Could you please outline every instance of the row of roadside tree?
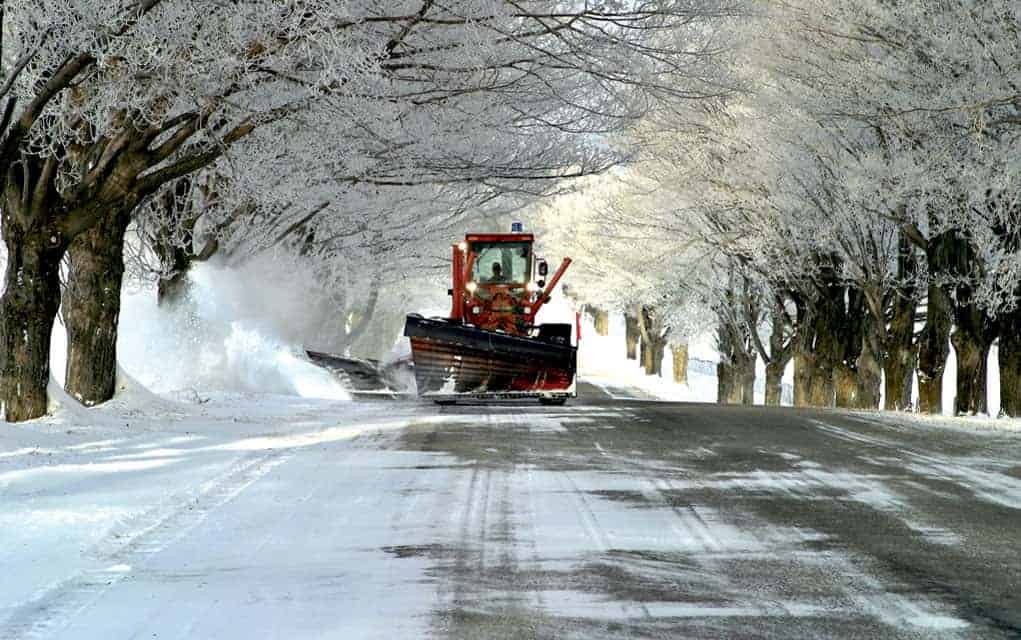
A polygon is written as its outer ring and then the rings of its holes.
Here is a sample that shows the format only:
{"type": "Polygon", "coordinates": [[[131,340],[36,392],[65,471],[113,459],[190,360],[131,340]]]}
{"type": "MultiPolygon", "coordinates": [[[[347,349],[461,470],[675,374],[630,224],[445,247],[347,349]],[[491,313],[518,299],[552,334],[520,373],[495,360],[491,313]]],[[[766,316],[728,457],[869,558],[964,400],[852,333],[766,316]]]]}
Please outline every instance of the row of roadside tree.
{"type": "Polygon", "coordinates": [[[0,5],[0,172],[6,271],[0,305],[0,403],[9,422],[35,418],[46,412],[50,336],[59,308],[69,336],[67,391],[87,405],[101,403],[113,394],[120,297],[126,251],[161,274],[160,296],[167,301],[179,296],[189,264],[216,256],[228,264],[271,251],[316,264],[322,287],[335,289],[344,333],[357,334],[376,311],[379,288],[401,282],[401,276],[441,267],[445,249],[470,218],[508,211],[558,189],[564,179],[601,173],[630,156],[623,138],[610,138],[676,99],[716,100],[722,90],[715,23],[737,14],[736,4],[718,0],[667,0],[655,3],[539,0],[350,0],[254,0],[240,3],[215,0],[13,0],[0,5]],[[132,228],[142,243],[126,242],[132,228]]]}
{"type": "Polygon", "coordinates": [[[694,331],[715,330],[718,336],[720,401],[750,403],[756,360],[765,363],[767,402],[778,403],[782,373],[792,365],[796,405],[880,408],[941,413],[943,379],[952,345],[957,362],[954,409],[957,414],[987,413],[989,350],[998,345],[1001,412],[1021,416],[1021,100],[1021,8],[1014,2],[797,0],[761,5],[755,14],[727,22],[723,29],[733,44],[726,61],[740,89],[723,99],[682,113],[656,113],[633,131],[641,150],[636,162],[559,205],[560,215],[547,217],[551,230],[588,264],[599,263],[576,284],[583,299],[653,319],[654,338],[682,343],[694,331]]]}

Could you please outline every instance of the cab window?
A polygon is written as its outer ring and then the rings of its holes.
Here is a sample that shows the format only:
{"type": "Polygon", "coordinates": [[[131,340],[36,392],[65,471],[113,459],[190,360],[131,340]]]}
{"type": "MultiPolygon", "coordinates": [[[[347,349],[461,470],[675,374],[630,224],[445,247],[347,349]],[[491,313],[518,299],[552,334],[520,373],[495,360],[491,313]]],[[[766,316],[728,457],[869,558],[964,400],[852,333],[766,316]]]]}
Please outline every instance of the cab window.
{"type": "Polygon", "coordinates": [[[472,280],[482,284],[523,284],[529,281],[531,274],[531,250],[530,243],[524,242],[478,242],[472,244],[472,250],[476,255],[472,271],[472,280]]]}

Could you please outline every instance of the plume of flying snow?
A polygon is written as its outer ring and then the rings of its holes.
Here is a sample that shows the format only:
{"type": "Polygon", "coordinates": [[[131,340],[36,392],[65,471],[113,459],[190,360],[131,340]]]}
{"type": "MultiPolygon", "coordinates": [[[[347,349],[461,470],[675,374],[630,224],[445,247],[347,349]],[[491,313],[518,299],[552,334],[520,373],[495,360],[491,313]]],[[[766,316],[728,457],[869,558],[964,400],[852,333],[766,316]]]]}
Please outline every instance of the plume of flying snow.
{"type": "Polygon", "coordinates": [[[348,401],[351,397],[334,376],[309,362],[303,352],[303,333],[309,325],[300,288],[294,284],[302,275],[291,272],[285,277],[265,263],[257,262],[243,269],[226,269],[205,263],[192,270],[188,301],[172,308],[157,307],[155,294],[150,288],[125,293],[122,300],[121,327],[118,344],[118,360],[125,371],[151,390],[161,393],[183,390],[277,393],[348,401]]]}

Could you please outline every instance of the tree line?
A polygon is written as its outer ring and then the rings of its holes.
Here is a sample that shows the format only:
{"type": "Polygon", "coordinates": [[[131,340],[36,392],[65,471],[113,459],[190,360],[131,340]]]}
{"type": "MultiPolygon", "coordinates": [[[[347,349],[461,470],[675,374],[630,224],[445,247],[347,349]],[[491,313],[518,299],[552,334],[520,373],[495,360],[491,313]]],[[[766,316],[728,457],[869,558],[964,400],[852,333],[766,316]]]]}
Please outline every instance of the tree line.
{"type": "MultiPolygon", "coordinates": [[[[3,3],[0,60],[0,211],[7,266],[0,306],[0,400],[7,421],[36,418],[46,412],[50,335],[60,308],[69,336],[66,390],[87,405],[101,403],[113,394],[124,252],[144,254],[166,277],[160,294],[173,299],[176,276],[214,253],[229,261],[276,246],[321,265],[326,274],[396,261],[403,266],[435,260],[442,246],[424,254],[418,241],[435,230],[455,228],[469,210],[505,208],[550,193],[566,178],[597,174],[617,164],[631,153],[610,138],[671,98],[710,99],[718,93],[711,24],[736,12],[728,3],[711,0],[624,4],[610,0],[583,3],[533,0],[345,2],[298,0],[227,3],[211,0],[16,0],[3,3]],[[139,230],[144,251],[126,241],[129,228],[139,230]]],[[[349,292],[369,306],[372,281],[349,292]]]]}
{"type": "Polygon", "coordinates": [[[778,403],[782,373],[793,364],[795,405],[867,408],[904,409],[941,413],[943,380],[952,346],[958,362],[953,407],[957,414],[987,413],[989,353],[997,344],[1003,414],[1021,416],[1021,155],[1021,16],[1013,2],[798,0],[768,4],[721,27],[732,44],[725,63],[739,89],[721,99],[676,112],[651,114],[629,133],[641,142],[638,160],[608,184],[599,185],[573,219],[591,229],[592,239],[577,251],[610,256],[612,265],[585,285],[603,306],[632,310],[636,304],[654,309],[675,327],[667,339],[684,341],[686,323],[718,333],[720,401],[750,403],[756,360],[765,364],[767,403],[778,403]],[[917,405],[913,404],[913,381],[917,379],[917,405]]]}

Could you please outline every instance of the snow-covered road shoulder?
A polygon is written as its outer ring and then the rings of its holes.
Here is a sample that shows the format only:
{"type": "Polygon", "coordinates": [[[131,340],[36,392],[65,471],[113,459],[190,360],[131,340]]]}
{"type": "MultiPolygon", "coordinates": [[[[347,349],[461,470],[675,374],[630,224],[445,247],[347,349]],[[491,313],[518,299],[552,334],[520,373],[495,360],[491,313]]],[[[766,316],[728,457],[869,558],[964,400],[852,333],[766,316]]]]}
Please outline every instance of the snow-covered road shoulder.
{"type": "Polygon", "coordinates": [[[71,606],[82,584],[107,583],[119,579],[142,554],[150,555],[203,520],[203,516],[285,461],[297,449],[357,438],[384,438],[413,420],[422,408],[414,403],[361,404],[256,394],[192,394],[193,403],[155,395],[128,380],[113,401],[99,408],[84,408],[51,384],[51,415],[32,422],[6,425],[0,432],[0,562],[6,578],[0,585],[0,637],[24,637],[39,616],[24,616],[40,606],[71,606]]]}

